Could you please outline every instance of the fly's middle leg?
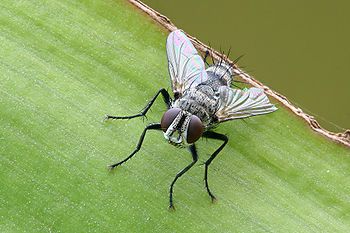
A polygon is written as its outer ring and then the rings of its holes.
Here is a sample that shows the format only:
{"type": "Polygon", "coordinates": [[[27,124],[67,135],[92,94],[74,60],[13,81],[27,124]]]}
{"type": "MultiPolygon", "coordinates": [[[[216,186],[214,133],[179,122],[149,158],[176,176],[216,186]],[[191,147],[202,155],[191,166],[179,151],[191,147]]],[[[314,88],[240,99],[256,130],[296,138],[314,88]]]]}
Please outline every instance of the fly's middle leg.
{"type": "Polygon", "coordinates": [[[160,94],[162,94],[163,98],[164,101],[168,109],[170,108],[171,104],[172,101],[168,92],[163,88],[159,90],[155,95],[141,111],[140,113],[134,115],[126,116],[116,116],[106,115],[105,120],[112,119],[130,119],[138,117],[145,117],[146,115],[146,114],[153,104],[159,95],[160,94]]]}

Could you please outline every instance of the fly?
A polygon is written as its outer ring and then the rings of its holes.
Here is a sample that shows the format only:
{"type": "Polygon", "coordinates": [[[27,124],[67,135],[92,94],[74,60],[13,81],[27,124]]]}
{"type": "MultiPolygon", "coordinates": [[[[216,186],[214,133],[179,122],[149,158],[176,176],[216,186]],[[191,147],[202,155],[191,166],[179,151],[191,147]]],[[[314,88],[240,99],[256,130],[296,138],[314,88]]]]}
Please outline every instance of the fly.
{"type": "Polygon", "coordinates": [[[228,138],[226,135],[213,131],[213,126],[226,121],[270,113],[277,109],[269,100],[262,89],[256,88],[242,89],[244,90],[231,88],[231,84],[234,74],[232,67],[222,59],[220,62],[213,64],[206,69],[205,65],[208,52],[203,60],[194,47],[187,36],[179,29],[170,33],[167,39],[166,44],[168,67],[174,99],[172,99],[167,91],[163,88],[159,90],[143,109],[141,113],[129,116],[113,116],[107,115],[105,119],[130,119],[138,117],[144,117],[158,96],[162,95],[164,101],[167,107],[167,111],[163,115],[160,123],[152,123],[145,127],[133,152],[123,160],[108,167],[112,169],[124,163],[134,156],[140,149],[147,131],[150,130],[159,130],[163,131],[164,137],[169,143],[178,147],[188,147],[192,157],[192,162],[176,174],[170,186],[169,195],[169,208],[174,208],[173,201],[173,191],[174,185],[178,179],[192,167],[198,160],[198,156],[195,143],[201,137],[223,141],[222,143],[214,152],[204,164],[205,166],[204,177],[205,187],[212,201],[216,199],[209,187],[208,182],[208,168],[211,163],[228,142],[228,138]]]}

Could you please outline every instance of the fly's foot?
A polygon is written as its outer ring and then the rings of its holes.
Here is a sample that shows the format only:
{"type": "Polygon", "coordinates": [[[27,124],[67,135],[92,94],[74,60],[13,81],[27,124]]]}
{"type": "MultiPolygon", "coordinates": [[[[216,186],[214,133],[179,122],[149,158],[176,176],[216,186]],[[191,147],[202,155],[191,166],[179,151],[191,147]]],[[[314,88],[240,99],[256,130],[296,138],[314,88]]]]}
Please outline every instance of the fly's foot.
{"type": "Polygon", "coordinates": [[[120,119],[120,117],[108,115],[106,114],[104,118],[104,121],[106,121],[110,119],[120,119]]]}
{"type": "Polygon", "coordinates": [[[119,162],[118,164],[108,165],[107,167],[109,171],[113,171],[116,167],[120,165],[119,162]]]}
{"type": "Polygon", "coordinates": [[[216,203],[217,200],[215,196],[211,194],[210,195],[212,203],[216,203]]]}
{"type": "Polygon", "coordinates": [[[217,198],[216,200],[215,194],[214,196],[208,187],[207,188],[207,192],[211,199],[212,203],[216,202],[217,198]]]}
{"type": "Polygon", "coordinates": [[[142,113],[130,116],[115,116],[107,115],[105,116],[105,120],[113,119],[114,120],[120,120],[118,119],[126,120],[124,119],[128,120],[136,117],[144,116],[141,114],[142,113]]]}
{"type": "Polygon", "coordinates": [[[169,205],[169,211],[175,211],[175,207],[171,202],[169,205]]]}
{"type": "Polygon", "coordinates": [[[109,119],[109,115],[106,114],[103,119],[103,122],[107,121],[109,119]]]}

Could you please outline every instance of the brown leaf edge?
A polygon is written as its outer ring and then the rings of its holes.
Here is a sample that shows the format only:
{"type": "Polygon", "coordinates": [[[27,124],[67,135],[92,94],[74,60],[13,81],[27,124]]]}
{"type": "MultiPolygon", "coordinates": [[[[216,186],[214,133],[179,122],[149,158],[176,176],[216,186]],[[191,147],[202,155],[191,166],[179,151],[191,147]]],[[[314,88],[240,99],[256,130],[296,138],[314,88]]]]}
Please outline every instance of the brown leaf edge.
{"type": "MultiPolygon", "coordinates": [[[[277,100],[289,109],[298,116],[304,119],[313,130],[330,139],[334,141],[342,144],[350,148],[350,129],[348,129],[342,133],[335,133],[327,130],[321,127],[319,123],[315,120],[313,116],[307,114],[301,109],[295,106],[284,96],[272,90],[268,87],[245,72],[241,69],[224,55],[214,50],[200,41],[196,38],[186,33],[186,35],[190,38],[192,42],[199,51],[205,52],[208,50],[212,51],[213,58],[217,60],[224,56],[227,61],[233,65],[235,73],[239,74],[240,78],[252,85],[256,87],[263,88],[266,93],[271,96],[277,100]]],[[[161,25],[169,31],[173,31],[178,29],[170,20],[170,19],[151,8],[142,2],[138,0],[127,0],[132,4],[142,11],[148,15],[155,21],[161,25]]]]}

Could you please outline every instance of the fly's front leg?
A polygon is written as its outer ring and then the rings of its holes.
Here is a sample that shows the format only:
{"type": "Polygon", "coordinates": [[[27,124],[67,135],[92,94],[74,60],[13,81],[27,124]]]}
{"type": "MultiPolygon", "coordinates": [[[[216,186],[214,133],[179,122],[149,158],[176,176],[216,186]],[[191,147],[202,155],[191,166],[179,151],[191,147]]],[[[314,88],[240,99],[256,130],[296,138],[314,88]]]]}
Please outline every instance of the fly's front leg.
{"type": "Polygon", "coordinates": [[[169,199],[169,207],[170,209],[174,209],[173,200],[173,189],[174,185],[178,178],[179,178],[191,168],[198,160],[198,156],[195,145],[193,143],[189,148],[190,151],[192,156],[193,161],[187,166],[178,173],[177,174],[174,179],[170,186],[169,199]]]}
{"type": "Polygon", "coordinates": [[[116,116],[106,115],[106,116],[105,120],[112,119],[130,119],[138,117],[142,117],[146,116],[147,111],[149,110],[159,95],[160,94],[162,94],[163,98],[164,101],[167,106],[168,110],[170,108],[171,104],[172,101],[168,92],[163,88],[159,90],[155,95],[141,111],[139,114],[137,114],[129,116],[116,116]]]}
{"type": "Polygon", "coordinates": [[[161,124],[159,123],[154,123],[147,126],[146,126],[141,135],[138,143],[135,149],[134,150],[128,157],[121,161],[115,164],[109,166],[110,169],[113,169],[118,166],[124,163],[134,156],[140,149],[141,147],[146,134],[147,130],[161,130],[161,124]]]}
{"type": "Polygon", "coordinates": [[[217,149],[216,150],[205,163],[205,172],[204,176],[205,186],[209,195],[210,196],[212,201],[215,201],[215,196],[214,196],[209,188],[208,181],[208,168],[211,163],[222,149],[224,148],[228,141],[228,137],[225,135],[218,133],[210,131],[206,131],[208,132],[204,132],[203,137],[219,140],[223,141],[223,144],[217,149]]]}

